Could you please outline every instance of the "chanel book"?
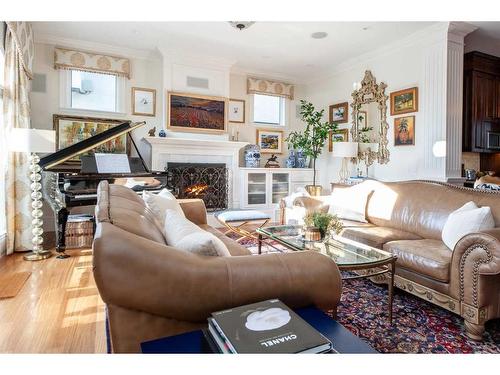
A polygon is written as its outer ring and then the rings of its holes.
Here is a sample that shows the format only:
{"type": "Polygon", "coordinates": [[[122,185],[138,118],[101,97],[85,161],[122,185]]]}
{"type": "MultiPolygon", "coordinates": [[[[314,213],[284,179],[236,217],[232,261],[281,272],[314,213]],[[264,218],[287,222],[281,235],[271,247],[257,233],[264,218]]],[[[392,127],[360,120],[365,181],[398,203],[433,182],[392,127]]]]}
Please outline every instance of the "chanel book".
{"type": "Polygon", "coordinates": [[[222,353],[321,353],[330,351],[332,347],[331,342],[279,300],[274,299],[212,313],[212,317],[208,319],[210,334],[222,353]]]}

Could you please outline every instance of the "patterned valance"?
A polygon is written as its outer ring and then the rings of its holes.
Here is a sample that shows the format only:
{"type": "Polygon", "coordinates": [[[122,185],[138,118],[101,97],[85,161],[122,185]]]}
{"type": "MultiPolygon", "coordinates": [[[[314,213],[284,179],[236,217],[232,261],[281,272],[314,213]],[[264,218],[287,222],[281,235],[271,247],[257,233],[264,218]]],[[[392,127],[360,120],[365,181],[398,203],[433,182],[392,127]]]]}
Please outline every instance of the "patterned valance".
{"type": "Polygon", "coordinates": [[[6,22],[7,27],[10,32],[15,43],[17,53],[19,56],[20,63],[22,67],[29,79],[32,79],[33,77],[32,69],[34,57],[34,41],[32,27],[30,23],[26,22],[6,22]]]}
{"type": "Polygon", "coordinates": [[[61,48],[55,48],[54,57],[54,69],[70,69],[84,71],[95,72],[120,76],[130,78],[130,62],[128,58],[117,57],[80,51],[61,48]]]}
{"type": "Polygon", "coordinates": [[[253,93],[269,95],[285,97],[293,100],[294,96],[294,86],[290,84],[263,79],[253,78],[247,77],[247,93],[253,93]]]}

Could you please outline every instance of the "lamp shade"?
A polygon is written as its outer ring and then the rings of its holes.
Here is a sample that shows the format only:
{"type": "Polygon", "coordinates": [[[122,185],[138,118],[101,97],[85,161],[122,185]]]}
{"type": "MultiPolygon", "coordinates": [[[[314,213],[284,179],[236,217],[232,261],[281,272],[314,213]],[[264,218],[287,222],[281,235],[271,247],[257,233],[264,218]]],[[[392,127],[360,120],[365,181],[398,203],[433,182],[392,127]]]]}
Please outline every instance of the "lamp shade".
{"type": "Polygon", "coordinates": [[[356,142],[334,142],[333,144],[332,155],[334,157],[342,157],[346,158],[355,157],[358,155],[358,143],[356,142]]]}
{"type": "Polygon", "coordinates": [[[51,130],[30,129],[22,128],[13,128],[8,134],[7,143],[10,151],[17,152],[49,153],[55,151],[55,131],[51,130]]]}

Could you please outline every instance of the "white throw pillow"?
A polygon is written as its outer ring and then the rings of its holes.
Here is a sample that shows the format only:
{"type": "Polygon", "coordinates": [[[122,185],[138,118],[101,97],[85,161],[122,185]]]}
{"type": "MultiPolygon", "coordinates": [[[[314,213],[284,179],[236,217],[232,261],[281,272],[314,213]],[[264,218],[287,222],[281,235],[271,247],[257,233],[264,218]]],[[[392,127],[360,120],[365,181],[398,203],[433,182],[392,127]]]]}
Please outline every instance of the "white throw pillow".
{"type": "Polygon", "coordinates": [[[174,195],[170,191],[166,189],[162,189],[158,194],[154,194],[145,190],[143,192],[143,199],[147,205],[155,215],[163,228],[165,221],[165,213],[167,209],[171,209],[176,211],[180,215],[186,217],[180,205],[174,195]]]}
{"type": "Polygon", "coordinates": [[[468,234],[494,228],[495,224],[490,207],[478,207],[472,200],[450,214],[444,226],[442,233],[442,239],[448,248],[453,251],[457,242],[463,237],[468,234]]]}
{"type": "Polygon", "coordinates": [[[165,213],[164,235],[168,245],[175,247],[181,250],[186,251],[200,255],[215,256],[230,256],[229,251],[224,243],[213,234],[202,229],[181,215],[175,210],[171,209],[167,209],[165,213]]]}
{"type": "Polygon", "coordinates": [[[371,190],[365,188],[360,185],[347,188],[335,188],[332,193],[328,201],[329,205],[328,213],[335,215],[342,219],[362,222],[366,223],[366,208],[368,196],[371,192],[371,190]]]}
{"type": "Polygon", "coordinates": [[[293,203],[297,197],[310,197],[310,194],[303,188],[299,188],[296,192],[284,198],[285,202],[285,206],[288,208],[292,208],[293,207],[293,203]]]}

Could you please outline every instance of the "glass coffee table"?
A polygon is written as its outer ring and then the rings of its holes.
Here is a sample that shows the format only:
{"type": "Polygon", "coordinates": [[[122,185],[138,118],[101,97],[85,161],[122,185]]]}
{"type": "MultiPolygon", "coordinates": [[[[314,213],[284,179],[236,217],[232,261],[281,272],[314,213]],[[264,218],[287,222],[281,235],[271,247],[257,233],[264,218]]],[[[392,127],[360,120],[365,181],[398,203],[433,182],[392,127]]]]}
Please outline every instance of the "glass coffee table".
{"type": "Polygon", "coordinates": [[[257,229],[258,239],[258,253],[261,254],[262,242],[267,239],[275,241],[289,249],[295,251],[315,251],[331,258],[337,265],[341,271],[366,271],[366,273],[343,277],[343,280],[371,277],[388,273],[389,277],[388,290],[389,320],[392,324],[392,313],[394,282],[394,277],[397,257],[390,253],[361,243],[338,236],[332,236],[328,239],[323,241],[305,241],[303,235],[303,225],[282,225],[280,226],[274,226],[262,227],[257,229]]]}

